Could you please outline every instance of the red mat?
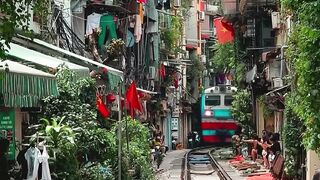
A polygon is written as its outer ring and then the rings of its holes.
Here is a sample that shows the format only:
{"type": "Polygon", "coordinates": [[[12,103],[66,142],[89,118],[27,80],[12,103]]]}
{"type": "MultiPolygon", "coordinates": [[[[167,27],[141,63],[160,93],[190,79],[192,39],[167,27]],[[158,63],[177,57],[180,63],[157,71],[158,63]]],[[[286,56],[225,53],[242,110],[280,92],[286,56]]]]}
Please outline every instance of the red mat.
{"type": "Polygon", "coordinates": [[[273,178],[271,173],[266,173],[268,174],[254,176],[248,177],[247,176],[246,180],[274,180],[274,178],[273,178]]]}

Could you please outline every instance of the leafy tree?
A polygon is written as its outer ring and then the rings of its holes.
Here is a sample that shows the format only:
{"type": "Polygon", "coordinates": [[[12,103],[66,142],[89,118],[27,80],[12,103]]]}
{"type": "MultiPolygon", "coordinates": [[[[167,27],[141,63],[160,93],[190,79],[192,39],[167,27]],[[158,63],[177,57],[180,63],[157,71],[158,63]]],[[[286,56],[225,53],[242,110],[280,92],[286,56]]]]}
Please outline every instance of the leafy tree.
{"type": "Polygon", "coordinates": [[[17,32],[23,30],[21,31],[28,34],[32,33],[29,31],[30,19],[31,16],[30,11],[32,9],[38,14],[40,19],[44,20],[48,14],[48,0],[1,0],[0,3],[0,40],[0,57],[5,57],[5,47],[8,46],[9,48],[9,43],[11,42],[12,38],[17,32]]]}
{"type": "Polygon", "coordinates": [[[216,72],[227,70],[225,71],[229,71],[235,68],[236,66],[235,51],[234,47],[234,43],[226,43],[228,44],[219,45],[221,44],[216,44],[214,49],[215,51],[212,59],[211,60],[213,63],[213,67],[214,67],[216,72]]]}
{"type": "Polygon", "coordinates": [[[239,123],[242,127],[245,135],[249,136],[251,135],[253,130],[252,125],[252,105],[251,101],[250,94],[247,90],[238,90],[234,96],[234,101],[233,99],[231,111],[233,116],[239,123]]]}
{"type": "MultiPolygon", "coordinates": [[[[117,176],[118,160],[117,151],[118,153],[118,141],[117,134],[119,123],[114,123],[110,129],[106,128],[103,124],[98,122],[97,112],[95,104],[95,83],[92,79],[86,78],[80,78],[72,71],[63,66],[57,73],[58,86],[60,95],[57,97],[49,97],[43,100],[43,112],[45,117],[50,118],[63,119],[60,125],[64,127],[70,127],[74,133],[74,141],[76,145],[76,150],[65,153],[70,159],[65,158],[62,162],[66,162],[57,166],[62,168],[64,164],[72,163],[74,166],[79,163],[80,167],[75,174],[79,175],[79,179],[113,179],[117,176]],[[73,162],[72,155],[76,154],[78,158],[78,162],[73,162]]],[[[139,122],[125,117],[122,123],[123,131],[122,137],[123,146],[128,138],[129,149],[123,148],[122,170],[122,174],[125,179],[131,179],[127,170],[134,169],[136,173],[134,176],[139,177],[138,179],[153,179],[153,173],[150,158],[150,151],[148,139],[149,135],[149,130],[139,122]],[[128,122],[126,128],[123,126],[124,122],[128,122]]],[[[74,171],[65,167],[66,169],[63,173],[59,173],[59,177],[64,177],[74,171]]],[[[58,123],[54,123],[49,128],[53,127],[58,123]]],[[[54,135],[56,129],[53,128],[54,135]]],[[[69,139],[67,138],[57,138],[60,139],[69,139]]]]}

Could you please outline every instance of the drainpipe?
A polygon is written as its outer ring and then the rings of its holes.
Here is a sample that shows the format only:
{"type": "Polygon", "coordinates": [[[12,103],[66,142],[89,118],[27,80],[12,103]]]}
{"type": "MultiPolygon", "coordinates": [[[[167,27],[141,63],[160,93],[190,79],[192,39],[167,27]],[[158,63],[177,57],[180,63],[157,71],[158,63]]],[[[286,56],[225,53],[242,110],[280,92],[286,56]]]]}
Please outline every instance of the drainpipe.
{"type": "Polygon", "coordinates": [[[282,47],[281,45],[281,53],[280,57],[281,61],[280,68],[280,78],[284,77],[283,76],[283,70],[284,66],[283,68],[284,64],[283,66],[284,62],[284,49],[288,48],[288,46],[287,45],[283,45],[282,47]]]}

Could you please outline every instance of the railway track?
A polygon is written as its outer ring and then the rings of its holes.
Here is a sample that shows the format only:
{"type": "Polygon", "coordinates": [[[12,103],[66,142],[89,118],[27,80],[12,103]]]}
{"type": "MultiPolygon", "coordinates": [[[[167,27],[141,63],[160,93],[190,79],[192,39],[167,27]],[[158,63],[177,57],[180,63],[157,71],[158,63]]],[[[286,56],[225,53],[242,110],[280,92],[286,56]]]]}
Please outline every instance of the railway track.
{"type": "Polygon", "coordinates": [[[212,155],[213,153],[217,148],[211,147],[202,147],[200,148],[196,148],[188,152],[185,157],[184,168],[182,176],[184,180],[204,180],[208,179],[213,180],[231,180],[231,178],[219,164],[212,155]]]}

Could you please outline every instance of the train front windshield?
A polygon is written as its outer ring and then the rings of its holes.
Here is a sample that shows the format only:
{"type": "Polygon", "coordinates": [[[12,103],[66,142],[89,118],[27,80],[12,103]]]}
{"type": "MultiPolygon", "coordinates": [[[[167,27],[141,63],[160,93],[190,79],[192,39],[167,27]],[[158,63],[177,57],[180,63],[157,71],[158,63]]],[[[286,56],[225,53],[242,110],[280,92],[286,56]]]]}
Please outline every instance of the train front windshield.
{"type": "Polygon", "coordinates": [[[227,106],[232,106],[233,97],[229,95],[225,95],[224,100],[224,105],[227,106]]]}
{"type": "Polygon", "coordinates": [[[206,96],[205,103],[206,106],[220,106],[221,102],[220,97],[220,95],[209,95],[211,96],[206,96]]]}

